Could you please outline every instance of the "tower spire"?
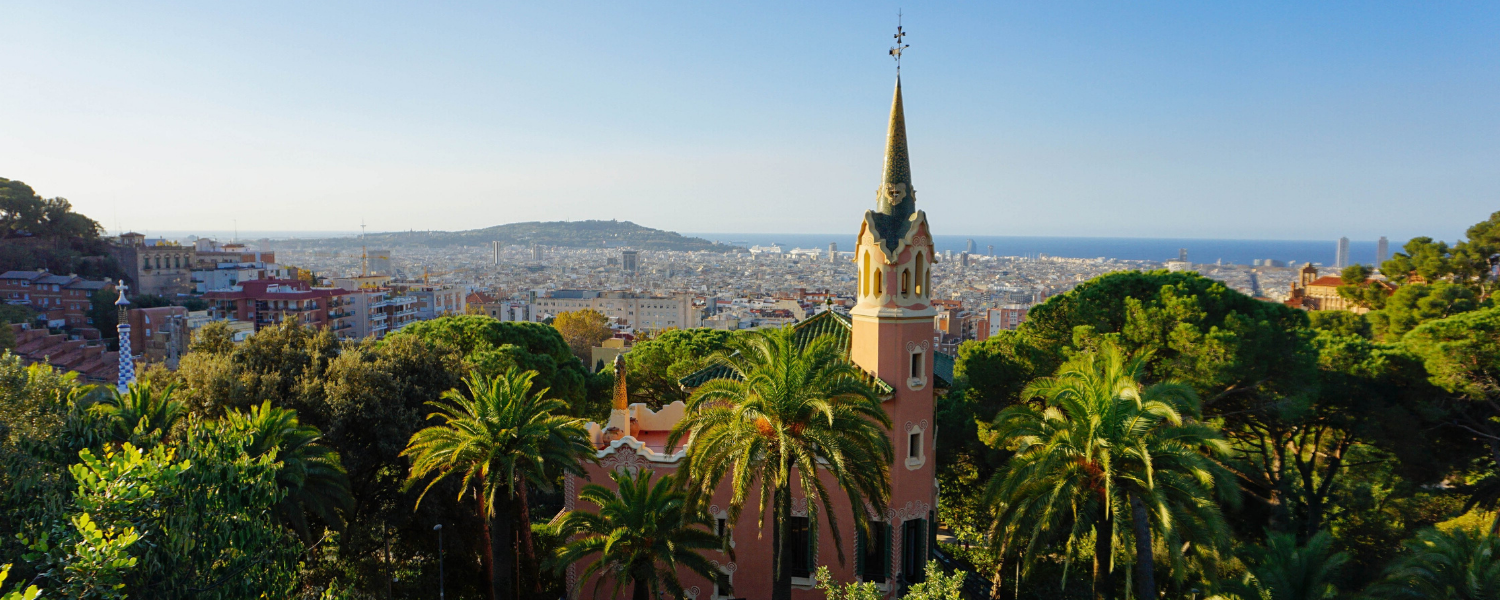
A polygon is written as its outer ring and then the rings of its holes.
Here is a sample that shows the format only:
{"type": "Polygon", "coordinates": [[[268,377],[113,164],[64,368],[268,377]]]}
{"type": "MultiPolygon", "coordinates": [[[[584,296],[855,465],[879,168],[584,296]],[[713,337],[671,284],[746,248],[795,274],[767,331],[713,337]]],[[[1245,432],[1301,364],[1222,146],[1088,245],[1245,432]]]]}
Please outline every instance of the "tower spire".
{"type": "Polygon", "coordinates": [[[889,250],[894,251],[900,240],[909,230],[911,217],[915,212],[915,192],[911,179],[900,73],[900,61],[903,51],[909,47],[904,41],[905,31],[898,23],[895,46],[890,49],[890,54],[897,62],[897,75],[889,122],[881,183],[877,191],[877,207],[872,216],[877,236],[889,250]]]}

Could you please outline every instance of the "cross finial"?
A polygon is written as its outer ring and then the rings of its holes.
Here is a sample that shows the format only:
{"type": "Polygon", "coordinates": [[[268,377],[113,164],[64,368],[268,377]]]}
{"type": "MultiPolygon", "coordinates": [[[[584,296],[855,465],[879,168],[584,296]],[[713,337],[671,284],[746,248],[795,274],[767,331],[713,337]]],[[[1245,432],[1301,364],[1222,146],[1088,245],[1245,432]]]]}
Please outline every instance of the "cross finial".
{"type": "Polygon", "coordinates": [[[898,26],[896,34],[893,36],[896,42],[894,46],[890,48],[889,53],[895,61],[898,77],[900,72],[900,63],[903,51],[911,46],[904,44],[904,39],[905,33],[902,24],[902,14],[898,9],[898,26]]]}

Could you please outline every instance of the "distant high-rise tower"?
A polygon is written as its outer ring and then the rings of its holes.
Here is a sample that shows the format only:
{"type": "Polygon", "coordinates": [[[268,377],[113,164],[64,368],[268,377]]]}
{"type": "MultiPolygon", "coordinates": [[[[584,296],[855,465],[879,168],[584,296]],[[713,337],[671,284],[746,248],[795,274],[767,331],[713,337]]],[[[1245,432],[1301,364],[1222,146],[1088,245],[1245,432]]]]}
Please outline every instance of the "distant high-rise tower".
{"type": "Polygon", "coordinates": [[[634,250],[623,250],[621,256],[622,270],[633,273],[638,271],[638,251],[634,250]]]}
{"type": "Polygon", "coordinates": [[[1180,248],[1179,250],[1178,261],[1183,262],[1187,262],[1188,258],[1188,253],[1186,248],[1180,248]]]}
{"type": "Polygon", "coordinates": [[[532,258],[535,263],[542,263],[544,256],[544,247],[538,244],[532,244],[532,258]]]}
{"type": "Polygon", "coordinates": [[[837,262],[837,242],[830,242],[828,249],[828,258],[829,262],[837,262]]]}
{"type": "Polygon", "coordinates": [[[966,251],[961,253],[960,252],[959,263],[961,267],[969,267],[970,253],[966,251]]]}
{"type": "Polygon", "coordinates": [[[1375,267],[1378,269],[1389,257],[1389,244],[1386,236],[1381,236],[1377,243],[1376,262],[1375,267]]]}
{"type": "Polygon", "coordinates": [[[501,245],[499,241],[492,241],[493,251],[493,261],[495,266],[500,266],[501,249],[501,245]]]}
{"type": "Polygon", "coordinates": [[[972,239],[968,239],[966,245],[966,253],[973,254],[977,252],[977,247],[975,241],[972,239]]]}
{"type": "Polygon", "coordinates": [[[987,255],[993,257],[994,255],[994,246],[992,245],[988,245],[987,248],[987,255]]]}
{"type": "Polygon", "coordinates": [[[1335,263],[1335,267],[1340,270],[1344,269],[1350,265],[1349,258],[1349,239],[1346,237],[1341,237],[1338,241],[1335,263]]]}

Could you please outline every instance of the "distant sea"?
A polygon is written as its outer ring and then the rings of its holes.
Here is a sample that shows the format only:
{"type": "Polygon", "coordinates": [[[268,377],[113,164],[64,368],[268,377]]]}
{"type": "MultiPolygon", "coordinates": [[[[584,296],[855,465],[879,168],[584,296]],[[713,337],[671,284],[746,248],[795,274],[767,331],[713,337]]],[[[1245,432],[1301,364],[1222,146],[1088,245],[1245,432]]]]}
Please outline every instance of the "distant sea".
{"type": "MultiPolygon", "coordinates": [[[[1222,259],[1223,263],[1248,265],[1257,259],[1271,259],[1293,264],[1308,262],[1325,265],[1335,264],[1337,240],[1272,240],[1070,237],[988,236],[965,236],[937,235],[934,240],[939,251],[963,252],[969,239],[974,239],[977,254],[988,254],[992,244],[996,256],[1034,256],[1042,255],[1072,258],[1104,258],[1161,261],[1177,259],[1180,249],[1186,249],[1189,261],[1196,263],[1213,263],[1222,259]]],[[[827,248],[830,242],[836,242],[840,251],[851,251],[854,247],[854,236],[847,234],[737,234],[684,232],[683,234],[728,244],[744,246],[778,245],[787,250],[794,248],[827,248]]],[[[1351,240],[1350,253],[1352,262],[1371,264],[1375,263],[1377,242],[1372,240],[1351,240]]],[[[1390,240],[1390,252],[1398,251],[1405,240],[1390,240]]]]}

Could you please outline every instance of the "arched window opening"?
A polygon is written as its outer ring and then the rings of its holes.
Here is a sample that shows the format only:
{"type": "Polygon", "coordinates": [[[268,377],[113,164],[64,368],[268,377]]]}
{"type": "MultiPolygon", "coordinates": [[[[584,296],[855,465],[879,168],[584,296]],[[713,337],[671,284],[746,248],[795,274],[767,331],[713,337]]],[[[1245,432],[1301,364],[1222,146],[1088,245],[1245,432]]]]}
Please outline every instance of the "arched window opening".
{"type": "Polygon", "coordinates": [[[871,295],[871,289],[870,256],[867,251],[863,257],[863,265],[860,276],[860,281],[861,295],[871,295]]]}
{"type": "Polygon", "coordinates": [[[918,253],[916,257],[915,266],[916,294],[919,298],[924,296],[925,290],[927,289],[924,283],[924,257],[922,253],[918,253]]]}
{"type": "Polygon", "coordinates": [[[872,295],[877,297],[884,294],[883,283],[883,269],[877,266],[874,270],[874,289],[872,295]]]}
{"type": "Polygon", "coordinates": [[[909,269],[903,269],[901,273],[901,294],[904,299],[910,296],[911,282],[911,274],[909,269]]]}

